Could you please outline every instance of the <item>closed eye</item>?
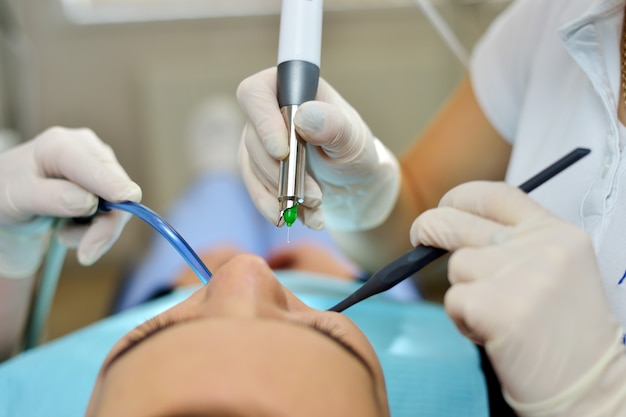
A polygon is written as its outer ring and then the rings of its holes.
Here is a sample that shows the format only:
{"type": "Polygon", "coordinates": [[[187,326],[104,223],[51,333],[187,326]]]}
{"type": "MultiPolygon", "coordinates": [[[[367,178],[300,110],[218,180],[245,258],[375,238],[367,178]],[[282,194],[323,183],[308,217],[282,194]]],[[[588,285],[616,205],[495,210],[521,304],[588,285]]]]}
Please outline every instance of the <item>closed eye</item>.
{"type": "Polygon", "coordinates": [[[168,321],[162,320],[160,315],[152,318],[142,324],[127,335],[128,341],[125,346],[118,351],[113,357],[107,361],[103,368],[103,374],[110,368],[112,364],[139,344],[159,332],[173,326],[185,322],[181,321],[170,320],[168,321]]]}
{"type": "Polygon", "coordinates": [[[359,351],[355,349],[353,345],[347,342],[343,334],[342,328],[335,323],[332,323],[327,320],[322,321],[318,319],[311,323],[304,325],[311,329],[319,332],[332,340],[343,348],[354,357],[361,362],[373,379],[375,379],[375,373],[370,364],[360,353],[359,351]]]}
{"type": "MultiPolygon", "coordinates": [[[[138,327],[127,336],[129,339],[126,345],[117,352],[103,367],[103,374],[107,372],[115,362],[142,343],[165,329],[181,324],[195,320],[195,318],[189,318],[176,320],[172,319],[164,320],[160,315],[154,317],[138,327]]],[[[318,332],[331,340],[344,349],[364,366],[372,378],[375,378],[375,373],[370,364],[351,344],[346,341],[340,326],[333,322],[317,317],[313,320],[304,322],[302,321],[288,321],[288,323],[304,327],[318,332]]]]}

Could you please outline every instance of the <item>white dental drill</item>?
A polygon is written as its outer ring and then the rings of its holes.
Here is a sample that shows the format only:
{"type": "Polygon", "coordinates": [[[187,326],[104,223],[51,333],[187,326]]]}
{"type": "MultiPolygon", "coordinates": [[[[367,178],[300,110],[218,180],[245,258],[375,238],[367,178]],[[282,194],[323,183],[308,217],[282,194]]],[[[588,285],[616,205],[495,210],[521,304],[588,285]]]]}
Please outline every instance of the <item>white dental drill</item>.
{"type": "Polygon", "coordinates": [[[323,5],[323,0],[283,0],[280,21],[280,30],[278,54],[278,102],[287,126],[289,135],[289,156],[280,162],[278,197],[280,205],[280,213],[277,225],[279,227],[283,219],[287,226],[291,226],[297,218],[297,206],[304,202],[304,185],[306,158],[306,144],[296,135],[293,119],[300,104],[315,99],[319,80],[323,5]]]}

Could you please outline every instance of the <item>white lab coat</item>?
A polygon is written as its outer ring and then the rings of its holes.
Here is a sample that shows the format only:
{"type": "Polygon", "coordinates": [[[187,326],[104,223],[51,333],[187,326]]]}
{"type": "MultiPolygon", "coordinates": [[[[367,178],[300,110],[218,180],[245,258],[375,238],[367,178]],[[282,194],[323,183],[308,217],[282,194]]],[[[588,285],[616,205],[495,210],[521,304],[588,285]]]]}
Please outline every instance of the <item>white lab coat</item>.
{"type": "Polygon", "coordinates": [[[617,118],[618,100],[622,99],[620,88],[620,46],[624,1],[611,0],[518,0],[500,15],[475,49],[471,63],[472,83],[480,104],[491,123],[514,146],[506,181],[517,185],[575,147],[587,147],[593,151],[590,155],[533,192],[531,196],[562,218],[587,230],[592,239],[599,258],[604,283],[611,307],[622,324],[626,326],[626,278],[622,284],[626,269],[626,166],[623,150],[626,140],[625,129],[617,118]]]}

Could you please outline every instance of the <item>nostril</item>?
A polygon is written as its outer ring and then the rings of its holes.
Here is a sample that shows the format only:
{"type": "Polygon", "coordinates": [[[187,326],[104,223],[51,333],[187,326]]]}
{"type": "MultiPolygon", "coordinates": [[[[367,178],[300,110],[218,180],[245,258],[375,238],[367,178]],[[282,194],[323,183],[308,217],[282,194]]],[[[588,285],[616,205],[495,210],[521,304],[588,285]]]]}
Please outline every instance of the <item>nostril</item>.
{"type": "Polygon", "coordinates": [[[256,255],[246,254],[238,254],[217,270],[207,285],[206,298],[219,292],[219,297],[223,299],[232,299],[258,305],[270,305],[283,308],[287,307],[288,303],[284,288],[280,283],[264,259],[256,255]]]}

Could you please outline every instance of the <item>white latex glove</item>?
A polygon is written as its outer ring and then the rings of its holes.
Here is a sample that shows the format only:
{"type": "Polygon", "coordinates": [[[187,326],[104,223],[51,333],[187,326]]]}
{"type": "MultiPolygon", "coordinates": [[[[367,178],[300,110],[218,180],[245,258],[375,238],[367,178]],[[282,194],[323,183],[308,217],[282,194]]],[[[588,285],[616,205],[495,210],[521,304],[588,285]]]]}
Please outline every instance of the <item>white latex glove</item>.
{"type": "MultiPolygon", "coordinates": [[[[325,224],[334,229],[355,231],[373,228],[385,220],[394,206],[400,188],[400,173],[397,158],[375,138],[355,110],[324,80],[320,79],[316,100],[301,105],[293,121],[297,131],[308,144],[307,157],[307,171],[312,173],[305,178],[304,202],[299,208],[299,218],[310,228],[320,230],[325,224]]],[[[249,77],[240,84],[237,93],[238,100],[250,120],[244,131],[239,157],[243,179],[258,210],[273,224],[277,223],[279,216],[278,190],[279,162],[288,156],[288,132],[278,106],[276,84],[276,68],[271,68],[249,77]]]]}
{"type": "Polygon", "coordinates": [[[476,343],[484,345],[503,387],[506,399],[520,416],[626,416],[626,353],[622,341],[623,332],[609,310],[592,244],[584,231],[555,217],[518,189],[502,183],[474,182],[456,187],[444,196],[438,208],[427,211],[417,218],[411,229],[411,240],[414,245],[423,244],[454,251],[449,260],[449,279],[452,285],[444,299],[446,310],[461,332],[476,343]]]}
{"type": "MultiPolygon", "coordinates": [[[[111,148],[100,140],[90,129],[68,129],[56,127],[44,132],[34,139],[0,153],[0,276],[7,278],[18,278],[30,276],[39,266],[46,244],[46,238],[52,222],[42,216],[69,218],[91,215],[96,211],[99,196],[111,201],[141,201],[141,188],[131,180],[119,164],[111,148]]],[[[108,250],[118,237],[129,218],[128,214],[118,211],[99,215],[88,225],[77,226],[68,221],[59,238],[66,246],[78,248],[77,257],[81,264],[90,265],[108,250]]]]}

